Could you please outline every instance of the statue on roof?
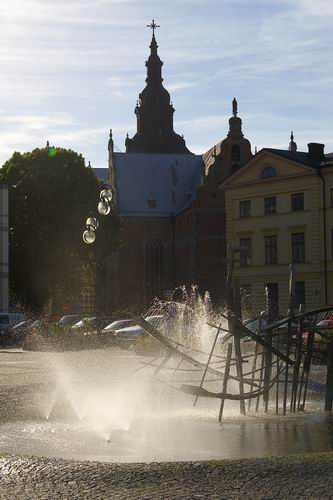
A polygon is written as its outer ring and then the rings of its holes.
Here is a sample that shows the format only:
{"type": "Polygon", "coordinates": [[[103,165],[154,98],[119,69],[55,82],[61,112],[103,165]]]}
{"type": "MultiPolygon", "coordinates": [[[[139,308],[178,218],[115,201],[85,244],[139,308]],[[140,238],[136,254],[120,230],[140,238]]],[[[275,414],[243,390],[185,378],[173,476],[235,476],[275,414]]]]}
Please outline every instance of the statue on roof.
{"type": "Polygon", "coordinates": [[[234,98],[232,102],[232,106],[233,116],[236,117],[237,115],[238,109],[237,111],[237,106],[238,106],[236,98],[234,98]]]}

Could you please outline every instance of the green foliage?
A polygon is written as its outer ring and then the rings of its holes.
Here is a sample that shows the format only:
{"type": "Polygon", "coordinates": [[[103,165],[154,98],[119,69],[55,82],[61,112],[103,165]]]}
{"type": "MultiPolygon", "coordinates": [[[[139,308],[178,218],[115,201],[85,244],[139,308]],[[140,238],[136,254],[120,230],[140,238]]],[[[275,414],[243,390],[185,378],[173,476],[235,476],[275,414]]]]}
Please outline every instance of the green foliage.
{"type": "Polygon", "coordinates": [[[93,280],[98,266],[98,261],[118,245],[119,222],[115,215],[108,216],[102,222],[96,242],[92,247],[87,247],[82,240],[85,220],[89,213],[96,213],[100,185],[91,168],[86,167],[82,156],[70,150],[56,148],[56,154],[49,155],[49,147],[22,154],[15,152],[0,170],[0,181],[6,182],[9,186],[10,265],[10,286],[15,297],[26,306],[39,310],[48,299],[67,301],[72,301],[79,296],[81,290],[93,280]]]}

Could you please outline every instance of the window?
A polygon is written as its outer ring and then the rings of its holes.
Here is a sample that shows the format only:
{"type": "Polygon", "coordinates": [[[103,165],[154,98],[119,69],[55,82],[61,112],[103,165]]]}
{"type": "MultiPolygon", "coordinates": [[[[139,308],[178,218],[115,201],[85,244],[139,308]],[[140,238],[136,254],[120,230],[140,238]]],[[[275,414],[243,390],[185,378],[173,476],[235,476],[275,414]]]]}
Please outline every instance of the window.
{"type": "Polygon", "coordinates": [[[249,200],[243,200],[245,201],[240,201],[239,205],[240,217],[250,217],[251,213],[251,201],[249,200]]]}
{"type": "Polygon", "coordinates": [[[304,210],[304,193],[293,193],[291,196],[291,210],[294,211],[300,210],[304,210]]]}
{"type": "Polygon", "coordinates": [[[230,169],[230,173],[232,174],[236,172],[240,167],[240,164],[239,163],[235,163],[231,165],[230,169]]]}
{"type": "Polygon", "coordinates": [[[149,207],[151,208],[155,208],[156,206],[156,200],[154,194],[151,192],[147,200],[148,204],[149,207]]]}
{"type": "Polygon", "coordinates": [[[264,198],[264,203],[265,215],[277,214],[276,213],[276,197],[267,197],[269,198],[264,198]]]}
{"type": "Polygon", "coordinates": [[[268,264],[276,264],[277,262],[277,237],[276,235],[273,235],[269,236],[265,236],[265,263],[268,264]]]}
{"type": "Polygon", "coordinates": [[[304,233],[293,233],[292,236],[292,262],[304,262],[305,260],[305,240],[304,233]]]}
{"type": "Polygon", "coordinates": [[[268,313],[269,317],[268,320],[272,320],[276,318],[278,316],[279,308],[279,300],[278,287],[278,283],[267,283],[265,289],[266,300],[268,313]]]}
{"type": "Polygon", "coordinates": [[[159,240],[152,240],[146,244],[145,251],[145,267],[146,275],[147,291],[149,296],[152,297],[162,294],[161,293],[163,285],[164,265],[164,250],[162,242],[159,240]]]}
{"type": "Polygon", "coordinates": [[[295,284],[295,307],[297,307],[297,309],[300,305],[301,303],[304,307],[305,303],[305,282],[303,281],[296,281],[295,284]]]}
{"type": "Polygon", "coordinates": [[[235,160],[239,161],[240,159],[240,149],[239,145],[234,144],[231,148],[231,156],[232,160],[235,160]]]}
{"type": "Polygon", "coordinates": [[[276,176],[276,172],[275,168],[271,167],[266,167],[263,171],[261,177],[262,179],[267,178],[275,177],[276,176]]]}
{"type": "Polygon", "coordinates": [[[240,265],[244,266],[250,264],[251,262],[252,247],[251,242],[251,238],[243,238],[241,239],[240,240],[240,247],[244,247],[244,251],[240,251],[240,265]]]}

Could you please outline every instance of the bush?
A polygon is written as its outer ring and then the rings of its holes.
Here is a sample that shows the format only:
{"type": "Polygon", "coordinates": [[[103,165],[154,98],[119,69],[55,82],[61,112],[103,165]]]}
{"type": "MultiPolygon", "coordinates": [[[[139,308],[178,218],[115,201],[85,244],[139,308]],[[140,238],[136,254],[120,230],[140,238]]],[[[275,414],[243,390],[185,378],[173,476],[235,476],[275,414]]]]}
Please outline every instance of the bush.
{"type": "Polygon", "coordinates": [[[105,338],[97,333],[87,333],[86,328],[74,330],[69,326],[63,327],[56,323],[50,323],[44,322],[33,331],[34,332],[29,333],[23,345],[23,349],[30,350],[57,351],[74,350],[91,349],[100,348],[105,346],[105,338]]]}

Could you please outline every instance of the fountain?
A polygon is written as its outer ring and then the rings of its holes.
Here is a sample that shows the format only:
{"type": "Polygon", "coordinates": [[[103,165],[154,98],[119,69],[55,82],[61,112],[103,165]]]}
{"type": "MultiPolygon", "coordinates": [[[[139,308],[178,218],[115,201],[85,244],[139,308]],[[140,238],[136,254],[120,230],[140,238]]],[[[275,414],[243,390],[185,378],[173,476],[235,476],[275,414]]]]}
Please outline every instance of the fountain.
{"type": "Polygon", "coordinates": [[[9,452],[59,457],[121,462],[183,460],[278,455],[300,451],[320,451],[333,449],[333,419],[321,411],[322,390],[325,385],[325,366],[315,364],[317,354],[313,347],[318,322],[332,312],[332,307],[297,313],[282,320],[260,325],[254,330],[247,327],[231,307],[217,313],[213,311],[208,295],[201,297],[194,286],[188,294],[183,288],[181,301],[155,302],[144,316],[159,315],[160,319],[153,325],[140,316],[136,321],[160,347],[157,354],[137,355],[134,350],[111,348],[95,351],[34,353],[38,358],[44,371],[39,382],[21,394],[26,399],[30,390],[40,408],[40,419],[33,410],[29,419],[27,414],[8,422],[4,415],[0,424],[0,449],[9,452]]]}

